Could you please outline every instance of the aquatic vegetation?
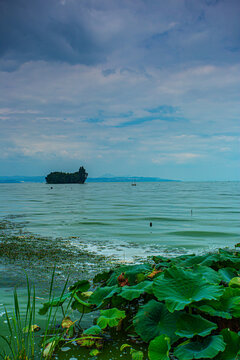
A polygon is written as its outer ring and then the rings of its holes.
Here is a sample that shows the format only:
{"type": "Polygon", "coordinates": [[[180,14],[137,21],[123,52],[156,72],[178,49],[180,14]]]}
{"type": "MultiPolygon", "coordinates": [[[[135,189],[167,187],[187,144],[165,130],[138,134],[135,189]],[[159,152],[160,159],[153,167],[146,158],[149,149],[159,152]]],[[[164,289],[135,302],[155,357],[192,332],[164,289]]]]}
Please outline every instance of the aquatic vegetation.
{"type": "MultiPolygon", "coordinates": [[[[39,236],[24,230],[24,225],[6,221],[0,222],[0,265],[3,264],[5,270],[11,278],[11,284],[21,283],[25,287],[25,276],[22,275],[24,271],[27,272],[30,283],[36,282],[41,287],[46,288],[51,281],[52,272],[55,265],[57,275],[54,282],[56,286],[63,286],[66,278],[66,273],[73,282],[84,277],[91,278],[96,274],[96,263],[102,270],[111,268],[110,258],[86,250],[84,245],[79,240],[77,246],[71,239],[57,238],[56,239],[47,237],[39,236]]],[[[5,283],[9,286],[9,280],[5,283]]]]}
{"type": "Polygon", "coordinates": [[[35,290],[31,290],[27,278],[28,297],[25,315],[24,319],[21,318],[19,304],[18,295],[15,288],[14,293],[14,310],[13,314],[9,315],[5,308],[5,313],[7,321],[8,328],[10,336],[7,337],[0,333],[1,338],[5,341],[8,346],[10,353],[10,357],[7,357],[6,353],[1,354],[2,358],[14,359],[30,359],[34,357],[34,350],[35,346],[34,341],[34,331],[38,331],[39,327],[35,323],[35,290]]]}
{"type": "Polygon", "coordinates": [[[236,360],[240,358],[240,289],[239,284],[240,276],[240,252],[236,250],[228,250],[224,249],[215,253],[211,253],[200,256],[189,255],[172,258],[154,257],[144,264],[118,266],[108,271],[97,274],[92,281],[84,280],[77,281],[58,297],[45,302],[38,313],[46,314],[54,309],[63,309],[63,320],[57,333],[49,340],[45,339],[43,355],[47,358],[58,352],[59,348],[69,346],[69,350],[74,342],[80,355],[83,348],[89,349],[89,359],[100,359],[104,346],[116,336],[124,340],[119,348],[125,359],[146,360],[186,360],[199,359],[236,360]],[[90,312],[93,316],[88,328],[82,328],[81,323],[82,317],[90,312]],[[66,315],[66,307],[72,311],[71,317],[66,315]]]}
{"type": "MultiPolygon", "coordinates": [[[[39,326],[35,324],[36,318],[36,300],[35,287],[32,288],[27,277],[27,300],[26,307],[24,310],[20,308],[19,301],[19,296],[15,287],[14,292],[14,310],[10,314],[5,307],[5,315],[7,324],[8,334],[0,334],[1,339],[5,342],[8,348],[0,349],[0,357],[6,360],[21,360],[42,359],[46,357],[50,357],[63,337],[62,330],[60,335],[60,329],[56,329],[56,311],[53,312],[54,305],[59,306],[61,301],[57,302],[53,295],[53,284],[55,272],[54,268],[49,291],[49,302],[51,305],[49,312],[45,320],[43,332],[39,326]],[[41,351],[39,347],[39,339],[41,336],[43,351],[41,351]],[[50,333],[54,333],[49,340],[50,333]],[[36,335],[39,331],[41,335],[36,335]]],[[[71,324],[66,325],[66,318],[62,323],[62,328],[67,330],[66,333],[70,333],[71,324]]],[[[66,281],[59,298],[64,297],[64,292],[66,291],[67,281],[66,281]]],[[[75,333],[72,331],[71,336],[75,333]]]]}

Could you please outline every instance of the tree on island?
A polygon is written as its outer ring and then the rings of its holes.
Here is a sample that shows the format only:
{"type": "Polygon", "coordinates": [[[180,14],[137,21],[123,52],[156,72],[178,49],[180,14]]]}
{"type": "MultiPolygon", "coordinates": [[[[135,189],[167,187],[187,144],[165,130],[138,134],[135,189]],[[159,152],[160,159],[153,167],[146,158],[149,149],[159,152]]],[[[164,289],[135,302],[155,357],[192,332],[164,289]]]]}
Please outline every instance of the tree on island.
{"type": "Polygon", "coordinates": [[[46,176],[46,182],[50,184],[57,184],[76,183],[83,184],[86,180],[88,176],[88,174],[84,168],[85,167],[81,166],[78,172],[71,173],[57,172],[52,172],[46,176]]]}

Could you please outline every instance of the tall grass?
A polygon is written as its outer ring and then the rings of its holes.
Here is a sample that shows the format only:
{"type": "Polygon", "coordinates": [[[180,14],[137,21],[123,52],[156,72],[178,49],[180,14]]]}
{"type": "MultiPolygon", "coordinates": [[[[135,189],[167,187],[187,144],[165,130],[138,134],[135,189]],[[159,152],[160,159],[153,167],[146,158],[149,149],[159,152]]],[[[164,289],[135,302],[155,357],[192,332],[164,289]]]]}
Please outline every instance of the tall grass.
{"type": "MultiPolygon", "coordinates": [[[[14,308],[12,314],[10,314],[5,307],[6,322],[7,320],[8,335],[4,335],[0,334],[0,337],[5,341],[8,350],[0,350],[0,358],[7,360],[25,360],[42,359],[45,355],[41,349],[39,343],[41,342],[40,337],[34,330],[36,314],[36,299],[35,286],[31,287],[27,275],[27,299],[26,308],[21,311],[19,304],[19,297],[16,288],[14,290],[14,308]]],[[[49,341],[49,337],[54,346],[50,349],[49,354],[46,358],[50,357],[60,339],[59,334],[61,328],[56,329],[57,314],[58,308],[53,309],[52,305],[45,320],[44,333],[41,337],[43,348],[49,341]]],[[[53,288],[55,272],[55,268],[52,275],[49,292],[49,302],[51,302],[53,298],[53,288]]],[[[67,279],[60,296],[62,297],[67,287],[68,279],[67,279]]],[[[70,301],[66,308],[69,309],[70,301]]]]}
{"type": "MultiPolygon", "coordinates": [[[[10,352],[8,355],[10,359],[30,359],[34,358],[34,333],[31,329],[35,322],[35,314],[36,304],[35,287],[33,287],[33,292],[30,286],[28,278],[27,276],[27,302],[25,312],[25,314],[22,318],[19,305],[19,301],[17,291],[15,287],[14,292],[14,309],[12,315],[10,315],[5,307],[5,311],[7,323],[9,334],[9,336],[0,335],[7,344],[10,352]]],[[[0,354],[1,358],[8,358],[6,353],[4,350],[4,354],[0,354]]]]}

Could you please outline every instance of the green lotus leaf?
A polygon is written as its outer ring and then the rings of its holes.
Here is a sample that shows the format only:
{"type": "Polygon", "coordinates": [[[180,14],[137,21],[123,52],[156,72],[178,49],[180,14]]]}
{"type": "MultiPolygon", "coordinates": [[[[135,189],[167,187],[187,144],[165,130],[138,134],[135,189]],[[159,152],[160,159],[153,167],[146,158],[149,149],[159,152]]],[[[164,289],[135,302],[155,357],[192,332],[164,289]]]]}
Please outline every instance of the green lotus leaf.
{"type": "Polygon", "coordinates": [[[105,284],[108,279],[109,279],[113,272],[113,270],[109,270],[111,271],[99,273],[94,276],[93,281],[94,285],[96,283],[101,283],[105,284]]]}
{"type": "MultiPolygon", "coordinates": [[[[113,295],[110,300],[111,300],[111,307],[124,308],[124,306],[127,306],[128,302],[129,301],[119,296],[118,297],[118,293],[116,293],[115,295],[114,293],[114,297],[113,295]]],[[[106,299],[105,303],[104,304],[104,306],[106,302],[110,299],[106,299]]],[[[107,307],[103,306],[102,308],[106,308],[107,307]]]]}
{"type": "Polygon", "coordinates": [[[235,277],[231,279],[229,283],[229,287],[236,288],[240,288],[240,277],[235,277]]]}
{"type": "Polygon", "coordinates": [[[130,353],[132,358],[132,360],[143,360],[143,356],[144,356],[142,351],[138,351],[134,349],[131,349],[130,353]]]}
{"type": "Polygon", "coordinates": [[[125,311],[118,310],[117,308],[114,308],[106,310],[101,310],[100,312],[100,316],[97,320],[97,324],[101,329],[105,329],[107,326],[112,327],[114,327],[118,325],[120,321],[126,317],[125,311]]]}
{"type": "Polygon", "coordinates": [[[208,301],[208,300],[201,301],[197,303],[192,304],[193,307],[212,316],[216,316],[221,317],[226,319],[230,319],[233,317],[240,317],[240,289],[238,288],[230,288],[226,287],[223,294],[216,302],[216,300],[212,300],[208,301]]]}
{"type": "Polygon", "coordinates": [[[215,253],[203,255],[191,255],[178,257],[172,260],[172,264],[175,264],[179,266],[179,265],[185,267],[191,267],[198,264],[198,265],[209,266],[214,268],[215,270],[226,267],[231,267],[236,268],[236,269],[240,267],[240,258],[239,254],[228,251],[223,249],[219,249],[219,253],[215,253]]]}
{"type": "Polygon", "coordinates": [[[156,265],[157,264],[161,266],[166,267],[167,267],[171,264],[171,260],[165,257],[161,256],[153,256],[152,258],[156,265]]]}
{"type": "Polygon", "coordinates": [[[132,346],[128,344],[124,343],[126,344],[122,344],[120,348],[120,352],[126,349],[127,348],[132,348],[132,346]]]}
{"type": "Polygon", "coordinates": [[[168,310],[172,312],[176,310],[182,310],[185,306],[190,304],[194,301],[199,301],[203,299],[217,299],[221,296],[223,292],[223,288],[216,284],[211,284],[207,282],[204,278],[188,270],[186,271],[180,268],[173,267],[165,271],[164,278],[160,277],[153,281],[153,293],[160,301],[165,299],[168,310]]]}
{"type": "Polygon", "coordinates": [[[227,268],[223,268],[218,270],[218,272],[220,276],[222,281],[228,283],[229,283],[230,280],[238,275],[237,270],[233,268],[229,268],[229,267],[227,268]]]}
{"type": "Polygon", "coordinates": [[[218,261],[218,256],[217,254],[213,254],[199,255],[191,254],[189,255],[181,256],[176,258],[173,260],[172,261],[173,264],[179,265],[183,267],[191,267],[195,265],[210,266],[214,263],[218,261]]]}
{"type": "Polygon", "coordinates": [[[73,310],[77,310],[82,313],[88,313],[92,311],[93,311],[94,307],[93,305],[83,300],[76,294],[78,293],[73,292],[73,296],[74,300],[71,305],[71,306],[73,310]]]}
{"type": "Polygon", "coordinates": [[[118,280],[117,279],[119,275],[123,273],[125,274],[125,278],[127,278],[130,285],[135,285],[146,278],[142,275],[148,274],[152,270],[152,266],[150,264],[144,263],[146,264],[128,265],[123,266],[116,268],[107,282],[107,285],[110,286],[118,284],[118,280]]]}
{"type": "Polygon", "coordinates": [[[195,265],[192,270],[193,270],[194,273],[199,275],[203,277],[207,282],[212,283],[220,283],[221,279],[220,274],[219,276],[218,272],[207,266],[199,265],[195,265]]]}
{"type": "Polygon", "coordinates": [[[74,295],[70,292],[56,298],[54,298],[50,301],[43,304],[42,308],[40,308],[38,313],[41,315],[45,315],[47,312],[49,308],[53,307],[57,307],[62,305],[65,301],[67,299],[73,296],[74,295]]]}
{"type": "Polygon", "coordinates": [[[98,325],[94,325],[89,328],[83,331],[83,334],[86,335],[99,335],[102,331],[102,330],[98,325]]]}
{"type": "Polygon", "coordinates": [[[184,360],[201,359],[207,358],[209,359],[213,358],[220,352],[224,351],[226,345],[223,339],[223,336],[219,335],[215,335],[217,336],[210,336],[206,338],[203,338],[202,341],[198,341],[190,342],[188,341],[184,343],[179,345],[174,351],[174,355],[180,360],[184,360]]]}
{"type": "Polygon", "coordinates": [[[69,291],[85,292],[90,288],[90,284],[89,281],[85,280],[81,280],[76,282],[71,286],[69,287],[69,291]]]}
{"type": "Polygon", "coordinates": [[[104,287],[97,288],[89,298],[89,303],[92,304],[96,305],[97,307],[101,307],[106,301],[106,300],[110,299],[113,295],[120,292],[122,290],[116,286],[106,286],[104,287]]]}
{"type": "Polygon", "coordinates": [[[210,334],[212,330],[217,329],[217,325],[214,323],[205,319],[199,315],[193,315],[185,313],[181,314],[177,322],[177,329],[176,334],[181,337],[191,338],[197,335],[204,337],[210,334]]]}
{"type": "Polygon", "coordinates": [[[80,313],[85,314],[92,312],[94,307],[93,305],[91,306],[86,306],[83,301],[83,303],[78,302],[80,301],[74,300],[71,305],[71,308],[74,310],[78,310],[80,313]]]}
{"type": "Polygon", "coordinates": [[[237,269],[239,269],[240,267],[240,253],[235,252],[223,249],[219,249],[219,258],[218,262],[221,268],[222,267],[233,267],[237,269]]]}
{"type": "Polygon", "coordinates": [[[134,286],[125,286],[123,287],[121,293],[118,295],[120,296],[127,300],[131,301],[136,298],[139,298],[144,292],[151,293],[152,287],[152,281],[143,281],[145,282],[140,282],[140,283],[134,286]]]}
{"type": "Polygon", "coordinates": [[[130,353],[132,358],[132,360],[143,360],[143,352],[141,351],[135,350],[131,345],[127,344],[123,344],[120,348],[120,351],[122,351],[126,349],[126,348],[130,349],[130,353]]]}
{"type": "Polygon", "coordinates": [[[172,343],[176,341],[179,337],[175,334],[176,328],[176,323],[180,313],[176,312],[172,314],[168,310],[165,304],[159,302],[155,300],[150,300],[147,304],[141,307],[138,312],[133,321],[136,332],[142,339],[143,341],[148,342],[154,338],[160,335],[165,335],[170,338],[172,343]]]}
{"type": "Polygon", "coordinates": [[[170,342],[170,338],[165,335],[162,335],[158,336],[150,342],[148,350],[148,355],[150,360],[169,360],[169,351],[171,347],[170,342]]]}
{"type": "Polygon", "coordinates": [[[89,354],[91,356],[97,356],[100,352],[98,349],[94,349],[90,351],[89,354]]]}
{"type": "Polygon", "coordinates": [[[222,334],[225,343],[227,344],[225,349],[221,354],[220,352],[214,360],[236,360],[240,358],[240,336],[236,333],[227,329],[225,329],[221,331],[221,336],[222,334]]]}

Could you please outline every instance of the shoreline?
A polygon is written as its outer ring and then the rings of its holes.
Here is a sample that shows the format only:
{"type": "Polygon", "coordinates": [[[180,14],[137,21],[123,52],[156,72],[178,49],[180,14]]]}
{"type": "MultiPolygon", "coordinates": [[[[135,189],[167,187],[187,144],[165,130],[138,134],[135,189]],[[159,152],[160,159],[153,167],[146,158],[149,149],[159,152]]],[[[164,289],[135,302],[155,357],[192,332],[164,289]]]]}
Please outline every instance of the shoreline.
{"type": "Polygon", "coordinates": [[[157,255],[171,258],[173,257],[189,255],[193,254],[200,255],[216,251],[219,247],[201,249],[194,252],[193,248],[188,249],[184,248],[179,249],[175,246],[168,248],[162,248],[162,252],[153,245],[149,244],[147,248],[133,243],[114,243],[102,244],[94,240],[90,242],[84,241],[75,236],[71,236],[67,238],[57,238],[37,235],[25,230],[26,223],[22,222],[15,222],[9,216],[0,221],[0,273],[8,273],[10,286],[15,286],[14,282],[22,286],[25,282],[25,275],[21,280],[21,274],[26,271],[31,282],[37,281],[44,284],[50,279],[53,268],[56,267],[57,279],[57,283],[62,284],[69,275],[69,282],[74,282],[76,279],[93,277],[97,272],[107,270],[116,265],[127,264],[140,264],[157,255]],[[131,245],[131,250],[136,249],[137,255],[127,254],[131,245]]]}

